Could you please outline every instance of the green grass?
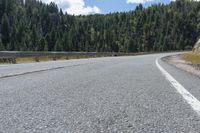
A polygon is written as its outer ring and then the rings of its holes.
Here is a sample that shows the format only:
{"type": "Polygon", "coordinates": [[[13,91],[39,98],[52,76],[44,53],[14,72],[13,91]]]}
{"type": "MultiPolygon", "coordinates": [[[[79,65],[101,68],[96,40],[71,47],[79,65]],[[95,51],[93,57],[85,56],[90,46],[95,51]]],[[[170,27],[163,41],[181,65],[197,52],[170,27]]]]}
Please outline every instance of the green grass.
{"type": "Polygon", "coordinates": [[[184,59],[187,61],[192,63],[193,64],[200,64],[200,54],[196,54],[192,52],[191,52],[184,54],[184,59]]]}

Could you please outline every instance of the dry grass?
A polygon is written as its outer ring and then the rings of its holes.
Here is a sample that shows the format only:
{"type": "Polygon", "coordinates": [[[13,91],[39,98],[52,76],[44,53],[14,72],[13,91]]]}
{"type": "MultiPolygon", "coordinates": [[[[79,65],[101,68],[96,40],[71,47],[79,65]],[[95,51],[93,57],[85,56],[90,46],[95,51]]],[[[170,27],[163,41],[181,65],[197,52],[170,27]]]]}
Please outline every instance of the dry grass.
{"type": "Polygon", "coordinates": [[[44,56],[42,57],[30,57],[20,58],[16,58],[16,63],[23,63],[38,62],[43,62],[50,61],[61,60],[65,60],[69,58],[63,57],[58,57],[48,56],[44,56]]]}
{"type": "MultiPolygon", "coordinates": [[[[92,56],[84,55],[80,55],[78,56],[50,56],[34,57],[22,57],[16,58],[16,62],[14,62],[18,64],[23,63],[39,62],[43,62],[52,61],[61,60],[65,60],[80,59],[90,58],[101,57],[99,56],[92,56]]],[[[0,59],[0,64],[5,64],[12,63],[9,59],[0,59]]]]}
{"type": "Polygon", "coordinates": [[[184,59],[187,61],[192,63],[193,64],[200,64],[200,54],[196,54],[192,52],[191,52],[184,54],[184,59]]]}
{"type": "MultiPolygon", "coordinates": [[[[108,57],[112,55],[104,55],[98,54],[100,55],[90,56],[92,55],[87,55],[71,56],[49,56],[33,57],[19,57],[15,59],[14,63],[21,64],[19,63],[24,63],[39,62],[55,61],[58,60],[65,60],[80,59],[92,58],[103,57],[108,57]]],[[[134,56],[141,55],[152,54],[155,52],[142,52],[138,53],[133,53],[118,55],[121,56],[134,56]]],[[[7,60],[3,59],[0,59],[0,64],[4,64],[13,63],[12,61],[5,59],[7,60]]]]}
{"type": "Polygon", "coordinates": [[[35,58],[33,57],[27,57],[25,58],[16,58],[16,63],[25,63],[36,62],[35,58]]]}
{"type": "Polygon", "coordinates": [[[23,63],[38,62],[44,62],[51,61],[62,60],[66,60],[79,59],[90,58],[94,58],[91,56],[82,55],[80,56],[49,56],[35,57],[28,57],[20,58],[16,58],[16,63],[23,63]]]}

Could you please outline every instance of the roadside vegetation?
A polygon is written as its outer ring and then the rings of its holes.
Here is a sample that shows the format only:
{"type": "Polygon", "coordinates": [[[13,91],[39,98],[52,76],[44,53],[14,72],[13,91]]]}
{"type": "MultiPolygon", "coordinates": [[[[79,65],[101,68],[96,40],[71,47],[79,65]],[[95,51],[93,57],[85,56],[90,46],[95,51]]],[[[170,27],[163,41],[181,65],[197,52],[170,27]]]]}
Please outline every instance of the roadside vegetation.
{"type": "Polygon", "coordinates": [[[190,52],[185,54],[183,55],[185,56],[183,56],[186,61],[191,63],[194,64],[200,64],[200,54],[194,53],[195,52],[190,52]]]}
{"type": "Polygon", "coordinates": [[[153,5],[145,9],[141,4],[137,6],[135,10],[127,12],[115,13],[105,15],[95,14],[97,15],[79,16],[75,16],[65,13],[60,9],[59,9],[55,3],[45,4],[40,1],[34,0],[0,0],[0,50],[15,51],[75,51],[77,52],[81,51],[104,52],[123,52],[127,53],[132,52],[155,52],[191,49],[200,34],[200,2],[188,0],[177,0],[167,5],[159,4],[153,5]]]}
{"type": "MultiPolygon", "coordinates": [[[[105,53],[85,54],[77,53],[77,55],[59,55],[59,52],[58,55],[52,55],[44,56],[46,55],[38,56],[26,56],[24,53],[24,52],[20,52],[20,54],[21,56],[16,57],[14,53],[13,56],[7,57],[0,57],[0,64],[8,64],[10,63],[15,64],[22,63],[39,62],[51,61],[64,60],[81,59],[94,58],[103,57],[120,56],[136,56],[140,55],[153,54],[157,52],[149,52],[131,53],[105,53]]],[[[42,52],[25,52],[27,54],[42,54],[42,52]]],[[[47,54],[47,52],[44,52],[44,54],[47,54]]]]}
{"type": "MultiPolygon", "coordinates": [[[[49,56],[33,57],[25,57],[9,58],[0,58],[0,64],[6,64],[10,63],[15,64],[25,63],[38,62],[52,61],[63,60],[67,60],[78,59],[93,58],[98,56],[92,56],[80,55],[78,56],[49,56]]],[[[100,57],[99,55],[98,57],[100,57]]]]}

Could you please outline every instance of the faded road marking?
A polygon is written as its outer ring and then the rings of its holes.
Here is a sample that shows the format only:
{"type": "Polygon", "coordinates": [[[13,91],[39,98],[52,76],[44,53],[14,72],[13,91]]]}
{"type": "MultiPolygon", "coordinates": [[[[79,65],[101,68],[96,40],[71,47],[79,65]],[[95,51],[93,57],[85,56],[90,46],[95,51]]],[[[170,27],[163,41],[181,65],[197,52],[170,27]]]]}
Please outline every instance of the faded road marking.
{"type": "Polygon", "coordinates": [[[183,97],[187,102],[193,109],[195,111],[199,114],[197,115],[200,115],[200,101],[197,99],[189,92],[174,78],[158,63],[158,59],[156,59],[156,64],[159,69],[166,78],[174,87],[183,97]]]}

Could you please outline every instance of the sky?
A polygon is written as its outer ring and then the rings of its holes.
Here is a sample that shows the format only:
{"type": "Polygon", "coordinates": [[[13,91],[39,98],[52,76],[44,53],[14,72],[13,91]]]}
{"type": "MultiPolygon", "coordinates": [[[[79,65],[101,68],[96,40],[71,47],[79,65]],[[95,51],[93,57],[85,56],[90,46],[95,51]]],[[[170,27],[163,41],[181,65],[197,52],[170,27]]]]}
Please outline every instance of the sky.
{"type": "Polygon", "coordinates": [[[165,4],[169,3],[175,0],[40,0],[48,4],[48,3],[52,2],[51,1],[56,3],[60,9],[61,7],[63,11],[73,15],[79,15],[98,14],[106,14],[116,12],[120,12],[134,10],[136,6],[140,3],[143,4],[144,7],[147,7],[153,4],[160,3],[165,3],[165,4]]]}

